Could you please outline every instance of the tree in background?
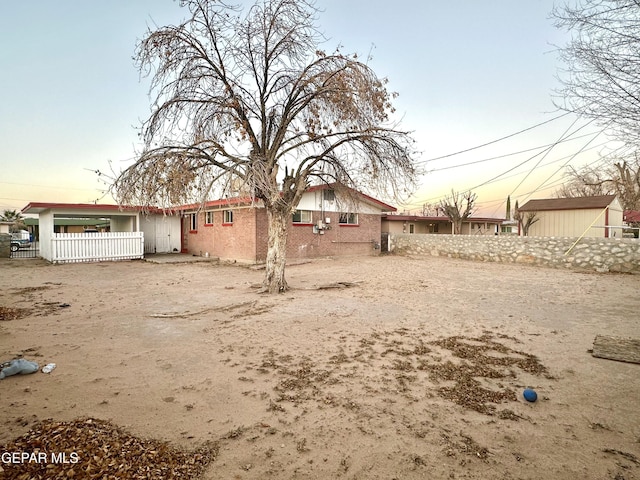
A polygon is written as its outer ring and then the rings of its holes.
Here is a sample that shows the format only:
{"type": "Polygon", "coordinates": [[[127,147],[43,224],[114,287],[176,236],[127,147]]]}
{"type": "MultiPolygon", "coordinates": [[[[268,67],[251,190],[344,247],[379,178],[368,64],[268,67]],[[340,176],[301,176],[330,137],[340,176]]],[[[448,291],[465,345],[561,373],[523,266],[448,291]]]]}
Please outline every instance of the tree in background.
{"type": "Polygon", "coordinates": [[[511,202],[510,195],[508,195],[506,203],[505,219],[508,221],[509,220],[511,220],[512,213],[511,212],[511,202]]]}
{"type": "Polygon", "coordinates": [[[580,170],[570,167],[566,174],[568,181],[555,193],[559,197],[573,197],[607,195],[616,194],[621,203],[624,210],[640,210],[640,158],[636,155],[633,159],[627,160],[625,158],[603,168],[584,167],[580,170]]]}
{"type": "Polygon", "coordinates": [[[10,228],[10,232],[15,233],[27,227],[24,222],[24,218],[21,213],[16,210],[4,210],[2,215],[0,215],[0,221],[9,222],[11,223],[10,228]]]}
{"type": "Polygon", "coordinates": [[[437,216],[441,215],[441,209],[440,204],[429,203],[425,203],[422,207],[422,212],[421,212],[423,216],[437,216]]]}
{"type": "Polygon", "coordinates": [[[538,212],[520,212],[518,202],[516,199],[516,201],[513,218],[518,222],[519,229],[523,236],[528,236],[530,227],[535,223],[539,221],[538,212]]]}
{"type": "Polygon", "coordinates": [[[559,74],[563,86],[559,91],[560,98],[556,102],[557,107],[597,121],[601,126],[612,131],[617,139],[635,148],[640,137],[640,6],[637,0],[581,0],[555,7],[552,13],[556,26],[571,32],[571,41],[559,50],[565,69],[559,74]]]}
{"type": "Polygon", "coordinates": [[[453,234],[461,234],[463,221],[470,217],[474,209],[477,195],[471,191],[463,193],[456,192],[452,190],[450,195],[447,195],[440,203],[440,207],[444,214],[446,216],[451,220],[454,229],[453,234]]]}
{"type": "Polygon", "coordinates": [[[180,0],[190,14],[182,24],[149,30],[137,47],[136,60],[142,74],[151,76],[152,110],[149,119],[142,125],[141,136],[144,145],[135,162],[117,176],[111,189],[120,204],[168,206],[222,196],[238,188],[265,207],[269,224],[267,256],[263,290],[273,293],[286,291],[285,260],[288,225],[304,191],[313,183],[333,183],[394,199],[412,192],[415,173],[411,136],[391,121],[393,93],[386,91],[386,79],[379,78],[366,61],[340,52],[327,53],[320,48],[321,36],[314,23],[317,12],[312,0],[259,0],[245,10],[214,0],[180,0]]]}

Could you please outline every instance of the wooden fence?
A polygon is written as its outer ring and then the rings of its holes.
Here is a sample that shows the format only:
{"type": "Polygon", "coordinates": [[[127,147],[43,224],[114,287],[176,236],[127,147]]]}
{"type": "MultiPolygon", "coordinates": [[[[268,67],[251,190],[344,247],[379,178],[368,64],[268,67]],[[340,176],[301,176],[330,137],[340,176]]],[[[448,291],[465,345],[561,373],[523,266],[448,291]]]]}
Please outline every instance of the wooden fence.
{"type": "Polygon", "coordinates": [[[104,232],[102,233],[53,233],[51,262],[58,263],[91,262],[136,259],[144,258],[144,232],[104,232]]]}

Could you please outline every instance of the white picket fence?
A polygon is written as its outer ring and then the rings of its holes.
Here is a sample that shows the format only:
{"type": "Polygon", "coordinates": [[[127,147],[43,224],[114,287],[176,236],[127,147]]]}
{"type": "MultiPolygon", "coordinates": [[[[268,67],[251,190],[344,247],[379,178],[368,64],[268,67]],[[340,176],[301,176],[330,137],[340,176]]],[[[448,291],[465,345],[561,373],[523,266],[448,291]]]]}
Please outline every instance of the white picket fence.
{"type": "Polygon", "coordinates": [[[101,233],[54,233],[52,240],[52,262],[57,263],[92,262],[137,259],[144,258],[144,232],[103,232],[101,233]]]}

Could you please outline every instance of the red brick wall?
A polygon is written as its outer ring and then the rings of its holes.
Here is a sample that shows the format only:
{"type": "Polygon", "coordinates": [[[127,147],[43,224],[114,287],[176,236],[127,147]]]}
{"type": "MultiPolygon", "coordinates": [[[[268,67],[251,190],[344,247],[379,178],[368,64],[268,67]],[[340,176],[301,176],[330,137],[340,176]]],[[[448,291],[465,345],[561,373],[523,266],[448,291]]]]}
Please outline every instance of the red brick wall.
{"type": "Polygon", "coordinates": [[[258,261],[264,262],[266,258],[268,243],[268,220],[266,210],[262,208],[260,209],[256,209],[256,256],[258,261]]]}
{"type": "Polygon", "coordinates": [[[199,212],[198,217],[197,231],[189,231],[189,218],[185,215],[184,224],[186,241],[184,246],[189,253],[199,255],[209,252],[210,256],[228,260],[256,261],[256,209],[250,208],[233,209],[233,224],[223,224],[223,210],[213,210],[213,224],[205,224],[205,212],[199,212]]]}
{"type": "MultiPolygon", "coordinates": [[[[185,247],[189,253],[199,255],[208,252],[212,256],[227,260],[262,261],[266,259],[268,240],[268,224],[266,210],[262,208],[245,208],[233,210],[234,220],[232,225],[223,225],[223,211],[219,210],[213,212],[213,226],[205,225],[205,212],[200,212],[198,219],[198,228],[196,232],[189,231],[189,217],[184,218],[185,247]]],[[[290,224],[287,245],[287,258],[308,258],[328,256],[355,255],[376,255],[381,251],[374,248],[374,244],[379,244],[381,236],[381,222],[380,215],[370,214],[358,214],[358,225],[339,225],[339,213],[313,211],[312,216],[313,224],[317,224],[318,220],[324,221],[327,217],[331,219],[329,227],[322,235],[318,233],[314,234],[312,225],[304,225],[290,224]]]]}
{"type": "Polygon", "coordinates": [[[374,249],[374,243],[379,244],[381,236],[381,222],[380,215],[358,214],[358,225],[339,225],[339,213],[312,211],[313,224],[317,224],[318,220],[325,221],[326,218],[330,218],[329,229],[324,231],[324,234],[313,234],[313,226],[291,224],[289,228],[289,237],[287,247],[287,258],[308,258],[326,256],[357,255],[374,255],[379,253],[379,249],[374,249]]]}

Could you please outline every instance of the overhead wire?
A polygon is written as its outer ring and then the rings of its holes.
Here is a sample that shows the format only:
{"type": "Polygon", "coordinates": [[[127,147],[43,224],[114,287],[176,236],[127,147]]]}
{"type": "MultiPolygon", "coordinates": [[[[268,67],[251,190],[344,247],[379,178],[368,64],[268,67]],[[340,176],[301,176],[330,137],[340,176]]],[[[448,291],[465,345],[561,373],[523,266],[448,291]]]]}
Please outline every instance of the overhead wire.
{"type": "MultiPolygon", "coordinates": [[[[554,148],[556,146],[557,146],[567,133],[575,124],[579,118],[576,118],[572,124],[565,130],[559,138],[545,153],[538,161],[521,180],[511,193],[512,196],[517,190],[526,180],[554,148]]],[[[582,126],[578,131],[583,128],[591,124],[591,122],[589,122],[582,126]]]]}
{"type": "MultiPolygon", "coordinates": [[[[494,183],[499,180],[504,180],[523,174],[520,172],[510,175],[507,174],[534,159],[544,153],[544,151],[531,157],[502,173],[478,185],[464,190],[465,191],[473,190],[489,184],[494,183]]],[[[608,144],[608,141],[603,142],[591,147],[586,148],[601,132],[589,134],[594,136],[582,147],[579,153],[582,153],[599,148],[608,144]]],[[[417,207],[426,203],[427,203],[442,199],[443,195],[437,196],[404,204],[407,206],[412,206],[417,207]]],[[[572,160],[577,154],[572,154],[570,155],[564,156],[541,165],[541,167],[545,167],[567,159],[572,160]]],[[[600,157],[595,163],[603,161],[605,157],[600,157]]]]}
{"type": "Polygon", "coordinates": [[[516,132],[480,145],[445,155],[417,162],[415,162],[419,164],[442,159],[447,158],[488,146],[513,137],[534,129],[564,117],[570,114],[572,112],[566,112],[553,118],[516,132]]]}
{"type": "Polygon", "coordinates": [[[573,141],[596,134],[593,132],[562,140],[561,141],[530,148],[510,153],[473,161],[470,162],[431,169],[426,171],[427,174],[473,165],[499,159],[505,158],[546,148],[562,143],[573,141]]]}

